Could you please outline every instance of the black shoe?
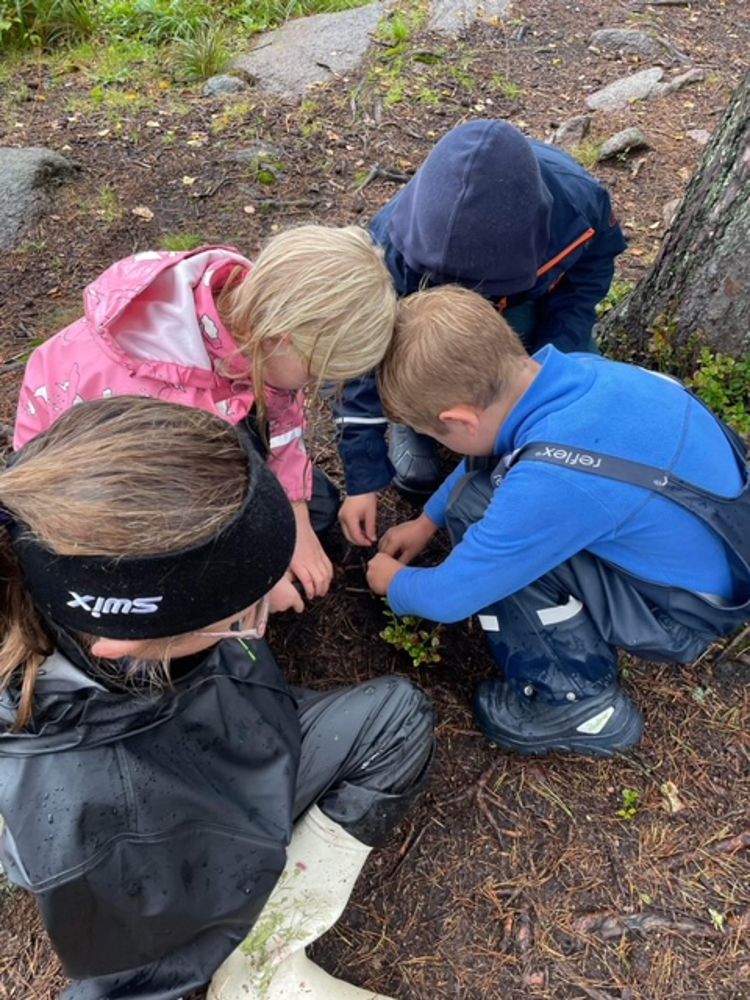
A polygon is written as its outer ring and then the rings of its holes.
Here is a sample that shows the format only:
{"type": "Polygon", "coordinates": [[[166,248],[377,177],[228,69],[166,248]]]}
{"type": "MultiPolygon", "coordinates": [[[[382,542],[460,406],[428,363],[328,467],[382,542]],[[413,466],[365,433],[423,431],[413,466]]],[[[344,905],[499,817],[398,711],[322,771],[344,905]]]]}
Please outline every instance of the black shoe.
{"type": "Polygon", "coordinates": [[[643,716],[617,682],[598,694],[589,697],[552,703],[544,701],[533,694],[519,694],[506,682],[495,678],[482,681],[475,690],[473,701],[474,713],[480,728],[490,741],[505,749],[520,753],[541,755],[554,750],[608,756],[624,751],[638,743],[643,729],[643,716]]]}
{"type": "Polygon", "coordinates": [[[390,424],[389,457],[395,471],[393,483],[397,490],[408,499],[416,501],[428,499],[444,479],[436,442],[428,436],[419,434],[407,426],[399,424],[390,424]]]}

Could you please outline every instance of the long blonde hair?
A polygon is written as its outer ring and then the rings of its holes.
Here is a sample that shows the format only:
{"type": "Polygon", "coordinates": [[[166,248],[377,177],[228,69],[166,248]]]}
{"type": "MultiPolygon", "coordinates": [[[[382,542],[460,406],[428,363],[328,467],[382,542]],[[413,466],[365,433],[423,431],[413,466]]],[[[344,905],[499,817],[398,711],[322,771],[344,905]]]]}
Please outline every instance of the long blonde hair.
{"type": "Polygon", "coordinates": [[[260,415],[265,411],[264,393],[263,352],[278,338],[287,337],[317,382],[341,383],[374,370],[381,361],[391,340],[396,314],[397,299],[393,283],[384,261],[383,252],[365,231],[355,226],[336,228],[310,224],[287,230],[272,238],[260,254],[251,272],[241,281],[230,279],[218,300],[218,308],[241,353],[249,362],[260,415]]]}
{"type": "MultiPolygon", "coordinates": [[[[166,554],[199,544],[214,535],[236,515],[248,491],[247,458],[234,428],[204,411],[141,397],[119,397],[80,404],[64,414],[47,432],[27,445],[11,467],[0,473],[0,504],[40,542],[59,555],[137,556],[166,554]]],[[[16,726],[24,726],[31,718],[35,685],[42,662],[53,651],[51,642],[23,582],[6,525],[0,526],[0,690],[19,682],[21,690],[16,726]]]]}

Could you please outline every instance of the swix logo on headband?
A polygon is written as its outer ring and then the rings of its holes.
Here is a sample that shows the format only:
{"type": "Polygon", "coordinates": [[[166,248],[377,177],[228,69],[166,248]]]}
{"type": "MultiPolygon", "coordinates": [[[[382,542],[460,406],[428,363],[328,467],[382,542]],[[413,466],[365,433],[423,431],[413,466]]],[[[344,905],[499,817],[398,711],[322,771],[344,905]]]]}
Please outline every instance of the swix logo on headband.
{"type": "Polygon", "coordinates": [[[67,606],[73,608],[81,608],[95,618],[99,618],[104,615],[152,614],[157,611],[159,603],[163,600],[163,596],[139,597],[131,599],[118,597],[97,597],[93,595],[80,595],[74,591],[68,591],[73,600],[66,602],[67,606]]]}

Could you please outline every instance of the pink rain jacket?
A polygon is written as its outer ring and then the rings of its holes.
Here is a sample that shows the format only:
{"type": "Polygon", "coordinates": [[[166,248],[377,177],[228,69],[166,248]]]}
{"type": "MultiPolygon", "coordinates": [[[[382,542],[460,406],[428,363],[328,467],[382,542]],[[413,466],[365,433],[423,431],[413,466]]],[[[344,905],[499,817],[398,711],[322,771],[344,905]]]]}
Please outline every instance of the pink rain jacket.
{"type": "MultiPolygon", "coordinates": [[[[143,252],[115,263],[84,291],[85,315],[38,347],[28,362],[19,399],[14,444],[17,449],[50,426],[65,411],[78,402],[116,395],[142,395],[204,409],[236,425],[251,411],[256,397],[249,381],[231,379],[220,373],[221,362],[235,354],[236,344],[220,320],[214,299],[236,266],[250,270],[252,265],[234,249],[215,246],[188,252],[143,252]]],[[[291,500],[310,499],[312,476],[303,441],[304,413],[302,394],[265,387],[269,425],[270,463],[291,500]]]]}

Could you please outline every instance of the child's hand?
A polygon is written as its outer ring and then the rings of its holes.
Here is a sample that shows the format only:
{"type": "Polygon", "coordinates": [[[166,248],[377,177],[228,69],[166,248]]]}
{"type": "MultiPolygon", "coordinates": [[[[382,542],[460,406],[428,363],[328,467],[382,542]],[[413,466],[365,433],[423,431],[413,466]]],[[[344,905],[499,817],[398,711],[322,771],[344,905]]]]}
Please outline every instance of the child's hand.
{"type": "Polygon", "coordinates": [[[333,566],[324,551],[310,523],[308,508],[306,501],[294,501],[292,505],[295,516],[297,531],[297,539],[293,556],[289,569],[294,577],[300,581],[308,599],[324,596],[328,592],[333,576],[333,566]]]}
{"type": "Polygon", "coordinates": [[[339,514],[339,519],[344,536],[350,543],[361,546],[370,546],[376,543],[377,493],[371,492],[347,497],[342,504],[339,514]]]}
{"type": "Polygon", "coordinates": [[[397,573],[405,567],[403,563],[381,552],[368,561],[367,576],[367,582],[373,592],[378,595],[385,596],[392,580],[397,573]]]}
{"type": "Polygon", "coordinates": [[[287,571],[283,577],[276,583],[270,592],[270,613],[278,613],[289,610],[293,610],[299,613],[304,610],[304,602],[293,582],[291,572],[287,571]]]}
{"type": "Polygon", "coordinates": [[[380,552],[399,560],[402,564],[407,564],[423,551],[437,530],[437,526],[425,514],[421,514],[418,518],[404,522],[389,529],[384,535],[379,544],[380,552]]]}

